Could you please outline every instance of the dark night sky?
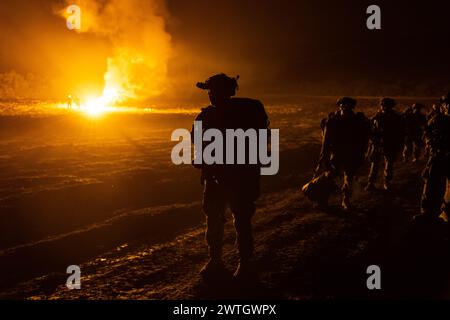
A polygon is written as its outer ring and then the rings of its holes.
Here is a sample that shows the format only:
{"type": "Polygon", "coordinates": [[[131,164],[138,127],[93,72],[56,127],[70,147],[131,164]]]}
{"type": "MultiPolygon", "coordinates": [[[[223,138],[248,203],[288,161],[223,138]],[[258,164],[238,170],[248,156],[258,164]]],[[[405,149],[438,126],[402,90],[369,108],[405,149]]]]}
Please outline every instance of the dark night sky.
{"type": "Polygon", "coordinates": [[[205,59],[211,58],[226,62],[233,61],[238,65],[252,66],[251,70],[255,75],[259,72],[286,85],[310,81],[317,82],[325,81],[336,82],[362,80],[372,80],[394,82],[404,79],[425,80],[429,78],[446,80],[450,70],[448,56],[450,33],[450,6],[448,1],[423,1],[419,2],[405,1],[292,1],[222,0],[214,1],[198,0],[193,7],[190,1],[172,0],[170,4],[170,10],[181,22],[178,27],[173,28],[174,37],[186,43],[205,59]],[[382,30],[370,31],[366,28],[366,7],[371,4],[380,5],[382,12],[382,30]]]}
{"type": "MultiPolygon", "coordinates": [[[[430,83],[439,82],[450,84],[448,77],[450,66],[448,57],[450,33],[450,1],[355,1],[343,0],[339,1],[305,0],[301,1],[273,0],[166,0],[169,14],[167,28],[172,37],[174,52],[169,65],[171,79],[180,91],[212,73],[223,71],[242,75],[242,81],[251,92],[263,90],[268,94],[297,92],[301,88],[306,90],[327,84],[331,87],[347,89],[346,83],[374,84],[381,85],[406,81],[417,83],[430,83]],[[382,30],[370,31],[366,29],[366,7],[371,4],[380,5],[382,12],[382,30]]],[[[108,55],[108,49],[105,40],[94,36],[69,34],[61,29],[65,22],[49,10],[58,0],[37,0],[29,1],[18,0],[0,2],[0,39],[2,46],[0,57],[0,72],[13,69],[38,73],[42,70],[43,61],[51,69],[51,56],[39,42],[33,41],[32,27],[23,26],[28,15],[34,16],[31,20],[45,25],[44,31],[52,36],[56,43],[71,45],[79,41],[90,42],[88,48],[100,54],[89,60],[90,50],[75,45],[73,50],[80,50],[84,65],[95,64],[100,69],[105,67],[101,55],[108,55]],[[20,58],[23,51],[34,53],[33,58],[20,58]]]]}

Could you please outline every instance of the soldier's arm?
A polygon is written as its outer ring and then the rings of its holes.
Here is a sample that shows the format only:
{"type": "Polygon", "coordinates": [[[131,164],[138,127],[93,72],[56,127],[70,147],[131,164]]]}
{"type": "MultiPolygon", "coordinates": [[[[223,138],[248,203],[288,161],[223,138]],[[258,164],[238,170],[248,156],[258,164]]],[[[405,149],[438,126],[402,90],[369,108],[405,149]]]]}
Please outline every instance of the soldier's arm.
{"type": "Polygon", "coordinates": [[[270,129],[269,131],[270,121],[264,106],[261,101],[257,101],[258,119],[258,128],[256,129],[268,129],[267,132],[267,149],[269,153],[271,152],[271,148],[270,146],[272,142],[272,133],[270,129]]]}
{"type": "Polygon", "coordinates": [[[314,175],[317,176],[321,171],[326,170],[328,169],[330,161],[331,131],[327,124],[324,129],[322,141],[322,145],[318,163],[316,167],[314,175]]]}
{"type": "Polygon", "coordinates": [[[262,102],[257,100],[255,100],[256,102],[258,118],[258,129],[265,129],[269,127],[270,123],[269,118],[266,111],[264,106],[262,102]]]}
{"type": "Polygon", "coordinates": [[[327,122],[324,128],[322,141],[322,145],[320,155],[320,163],[327,161],[330,155],[331,137],[330,123],[328,122],[327,122]]]}
{"type": "MultiPolygon", "coordinates": [[[[194,121],[200,121],[204,122],[208,108],[208,107],[206,108],[202,108],[201,112],[197,115],[194,121]]],[[[193,122],[191,129],[191,140],[193,143],[194,139],[194,126],[195,124],[193,122]]],[[[203,128],[205,128],[205,124],[203,122],[203,128]]]]}
{"type": "Polygon", "coordinates": [[[327,118],[323,118],[321,121],[320,125],[322,132],[323,134],[325,129],[327,118]]]}
{"type": "MultiPolygon", "coordinates": [[[[204,122],[205,121],[206,116],[207,108],[202,108],[202,110],[197,116],[194,121],[200,121],[204,122]]],[[[194,144],[194,139],[195,123],[193,123],[191,129],[191,143],[194,144]]],[[[192,165],[197,169],[203,169],[204,167],[203,165],[195,164],[193,160],[192,162],[192,165]]],[[[201,183],[203,183],[204,177],[204,170],[202,170],[202,174],[201,183]]],[[[206,124],[204,123],[203,124],[203,131],[204,129],[206,124]]]]}
{"type": "Polygon", "coordinates": [[[380,133],[378,125],[379,124],[377,115],[370,120],[370,138],[372,142],[373,145],[375,145],[379,144],[380,140],[380,133]]]}
{"type": "MultiPolygon", "coordinates": [[[[191,143],[195,142],[194,141],[194,124],[193,122],[190,133],[191,135],[191,143]]],[[[197,121],[197,118],[194,120],[197,121]]]]}
{"type": "Polygon", "coordinates": [[[435,127],[435,119],[434,117],[429,120],[424,130],[424,135],[423,135],[426,140],[428,140],[432,139],[432,135],[435,127]]]}

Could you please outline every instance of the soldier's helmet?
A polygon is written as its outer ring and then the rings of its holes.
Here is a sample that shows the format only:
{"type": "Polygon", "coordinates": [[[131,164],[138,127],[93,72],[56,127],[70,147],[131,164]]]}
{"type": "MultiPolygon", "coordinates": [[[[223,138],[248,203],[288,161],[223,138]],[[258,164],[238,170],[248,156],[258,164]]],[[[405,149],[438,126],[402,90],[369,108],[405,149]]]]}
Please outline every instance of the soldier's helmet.
{"type": "Polygon", "coordinates": [[[447,95],[442,96],[440,100],[441,104],[450,104],[450,92],[446,94],[447,95]]]}
{"type": "Polygon", "coordinates": [[[386,108],[394,108],[396,104],[396,101],[394,99],[390,98],[382,98],[380,101],[380,105],[386,108]]]}
{"type": "Polygon", "coordinates": [[[195,85],[199,88],[204,90],[208,90],[214,93],[216,92],[224,95],[231,96],[236,95],[236,90],[238,89],[238,85],[237,81],[240,77],[238,76],[234,78],[230,77],[223,73],[220,73],[209,78],[204,82],[199,82],[195,85]]]}
{"type": "Polygon", "coordinates": [[[337,105],[340,107],[348,107],[354,109],[356,106],[357,102],[358,101],[350,97],[342,97],[337,100],[337,105]]]}
{"type": "Polygon", "coordinates": [[[414,103],[412,107],[414,109],[412,110],[419,111],[419,112],[423,109],[425,109],[425,105],[424,105],[420,103],[414,103]]]}

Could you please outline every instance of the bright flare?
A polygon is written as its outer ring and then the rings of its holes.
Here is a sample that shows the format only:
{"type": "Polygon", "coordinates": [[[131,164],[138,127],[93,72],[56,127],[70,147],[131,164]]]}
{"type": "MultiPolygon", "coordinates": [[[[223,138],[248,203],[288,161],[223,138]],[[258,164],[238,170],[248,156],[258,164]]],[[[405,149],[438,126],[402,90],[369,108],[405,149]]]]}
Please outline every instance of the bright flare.
{"type": "Polygon", "coordinates": [[[110,88],[105,88],[101,97],[90,99],[85,103],[81,105],[81,111],[89,116],[94,117],[98,117],[102,115],[107,112],[111,112],[115,110],[114,103],[119,102],[119,94],[116,89],[110,88]]]}

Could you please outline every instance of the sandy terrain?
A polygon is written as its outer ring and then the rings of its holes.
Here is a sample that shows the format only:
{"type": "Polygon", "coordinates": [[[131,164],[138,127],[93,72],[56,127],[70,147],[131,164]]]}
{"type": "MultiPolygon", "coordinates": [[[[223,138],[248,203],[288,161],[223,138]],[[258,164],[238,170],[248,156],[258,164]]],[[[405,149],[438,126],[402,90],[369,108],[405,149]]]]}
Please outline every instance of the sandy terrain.
{"type": "MultiPolygon", "coordinates": [[[[2,126],[0,193],[0,262],[4,278],[0,279],[0,297],[16,299],[149,299],[259,298],[315,299],[328,298],[446,297],[449,259],[446,230],[415,230],[409,221],[418,210],[421,185],[420,172],[425,163],[403,165],[397,172],[393,192],[369,194],[361,191],[368,168],[361,168],[362,177],[355,182],[354,209],[349,213],[340,211],[337,196],[330,211],[315,210],[299,192],[299,187],[309,179],[318,156],[320,131],[316,128],[318,121],[332,109],[332,100],[269,111],[273,128],[280,128],[282,150],[279,175],[263,178],[263,192],[254,221],[256,242],[256,263],[260,281],[244,285],[228,280],[213,286],[203,283],[197,272],[208,256],[203,237],[203,216],[200,209],[201,191],[198,172],[190,167],[175,167],[170,162],[170,145],[168,138],[174,127],[189,127],[193,115],[125,116],[108,116],[108,126],[75,117],[55,116],[30,120],[14,116],[1,116],[2,126]],[[80,265],[82,272],[82,290],[69,291],[64,285],[67,277],[65,270],[71,263],[80,265]],[[372,264],[381,266],[383,290],[375,292],[366,289],[366,267],[372,264]]],[[[225,260],[231,272],[237,263],[232,222],[229,218],[226,235],[225,260]]]]}

